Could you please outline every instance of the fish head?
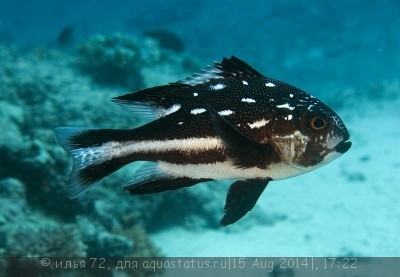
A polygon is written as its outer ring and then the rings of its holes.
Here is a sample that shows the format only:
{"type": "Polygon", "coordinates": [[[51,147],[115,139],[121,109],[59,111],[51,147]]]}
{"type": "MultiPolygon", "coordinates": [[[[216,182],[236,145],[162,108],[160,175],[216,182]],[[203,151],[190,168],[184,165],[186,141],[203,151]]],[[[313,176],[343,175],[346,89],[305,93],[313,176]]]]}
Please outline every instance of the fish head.
{"type": "Polygon", "coordinates": [[[296,175],[312,170],[328,163],[348,151],[351,146],[349,139],[350,135],[345,125],[342,120],[334,111],[321,101],[306,93],[300,92],[295,96],[291,95],[281,105],[277,105],[278,109],[275,111],[276,123],[270,136],[279,150],[283,162],[297,168],[296,175]]]}

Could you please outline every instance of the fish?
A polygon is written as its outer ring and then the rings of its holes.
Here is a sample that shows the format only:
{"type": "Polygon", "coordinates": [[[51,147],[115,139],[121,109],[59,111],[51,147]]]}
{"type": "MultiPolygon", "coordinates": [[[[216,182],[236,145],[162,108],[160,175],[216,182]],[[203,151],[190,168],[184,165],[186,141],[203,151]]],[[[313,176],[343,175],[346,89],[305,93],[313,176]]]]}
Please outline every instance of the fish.
{"type": "Polygon", "coordinates": [[[185,50],[185,46],[181,38],[173,32],[165,29],[151,29],[143,32],[144,35],[151,38],[155,39],[158,43],[161,48],[173,51],[173,52],[180,53],[184,51],[185,50]]]}
{"type": "Polygon", "coordinates": [[[59,127],[55,129],[55,137],[59,144],[73,156],[73,164],[68,183],[69,197],[74,198],[91,188],[97,182],[128,164],[139,161],[145,162],[135,171],[133,180],[122,189],[133,195],[149,194],[179,189],[214,180],[232,180],[227,193],[223,216],[220,221],[221,227],[233,224],[251,211],[270,181],[281,180],[300,175],[325,165],[348,151],[351,146],[350,135],[341,118],[323,102],[304,91],[284,82],[264,76],[240,58],[230,56],[183,80],[141,90],[112,98],[111,101],[141,116],[145,123],[133,129],[94,129],[78,127],[59,127]]]}
{"type": "Polygon", "coordinates": [[[74,38],[75,28],[71,26],[65,26],[59,33],[57,37],[57,42],[59,46],[66,46],[70,44],[73,40],[74,38]]]}

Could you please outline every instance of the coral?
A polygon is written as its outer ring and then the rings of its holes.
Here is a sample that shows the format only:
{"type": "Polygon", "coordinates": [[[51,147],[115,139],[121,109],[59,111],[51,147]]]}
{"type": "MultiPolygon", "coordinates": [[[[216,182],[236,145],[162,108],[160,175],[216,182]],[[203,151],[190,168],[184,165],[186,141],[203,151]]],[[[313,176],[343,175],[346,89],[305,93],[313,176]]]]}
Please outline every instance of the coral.
{"type": "MultiPolygon", "coordinates": [[[[22,108],[12,104],[4,101],[0,101],[0,126],[2,126],[2,130],[0,133],[0,151],[3,157],[16,157],[20,156],[21,151],[25,151],[25,144],[23,140],[22,132],[25,114],[22,108]]],[[[0,176],[6,174],[7,170],[10,165],[10,161],[4,159],[0,159],[0,176]]]]}
{"type": "Polygon", "coordinates": [[[176,50],[182,51],[183,46],[179,46],[179,39],[172,34],[166,31],[155,31],[148,34],[152,38],[145,38],[139,41],[135,36],[117,33],[106,36],[100,35],[93,36],[81,44],[78,48],[78,57],[76,61],[77,67],[91,76],[93,80],[100,84],[104,84],[118,86],[123,86],[132,90],[141,88],[144,86],[152,86],[176,79],[184,78],[191,75],[198,67],[196,63],[190,58],[184,55],[177,54],[167,49],[172,47],[176,50]],[[171,75],[176,77],[171,79],[171,75]],[[174,46],[170,46],[171,42],[174,46]]]}
{"type": "Polygon", "coordinates": [[[121,231],[126,237],[130,238],[136,242],[134,247],[133,252],[130,253],[130,256],[137,257],[161,257],[160,250],[154,246],[147,234],[146,230],[142,227],[138,225],[137,225],[127,229],[125,229],[121,231]]]}
{"type": "Polygon", "coordinates": [[[79,233],[73,224],[60,224],[56,221],[47,218],[40,214],[31,212],[28,209],[26,199],[26,189],[24,184],[18,180],[13,178],[8,178],[0,181],[0,201],[2,205],[0,212],[0,235],[1,239],[0,248],[0,253],[5,256],[11,256],[15,257],[24,256],[32,257],[39,256],[59,256],[70,257],[77,256],[81,257],[86,256],[86,245],[82,242],[80,231],[79,233]]]}
{"type": "Polygon", "coordinates": [[[0,148],[2,155],[0,162],[0,178],[14,177],[19,179],[25,183],[28,191],[28,199],[31,204],[39,205],[44,209],[50,209],[66,218],[71,218],[78,213],[91,212],[91,196],[72,201],[66,197],[67,193],[65,183],[70,170],[70,158],[56,143],[54,139],[53,128],[64,125],[91,126],[96,121],[96,127],[104,127],[112,125],[127,128],[139,120],[135,116],[128,116],[125,111],[112,105],[108,105],[106,100],[122,92],[93,87],[88,79],[79,77],[73,69],[65,64],[65,58],[49,55],[50,59],[19,57],[18,63],[1,63],[0,71],[5,74],[0,75],[0,87],[6,101],[0,101],[0,122],[2,126],[6,126],[0,134],[0,148]],[[101,106],[110,106],[99,113],[92,112],[101,106]],[[81,109],[82,105],[88,109],[81,109]]]}
{"type": "Polygon", "coordinates": [[[0,60],[3,62],[14,62],[16,59],[17,54],[15,49],[10,47],[11,46],[7,46],[4,44],[0,43],[0,60]]]}
{"type": "Polygon", "coordinates": [[[4,254],[7,256],[20,256],[35,257],[39,256],[58,257],[86,257],[86,245],[82,242],[81,235],[73,224],[58,224],[49,220],[45,220],[40,217],[36,219],[33,215],[28,222],[6,226],[7,237],[4,248],[4,254]]]}
{"type": "Polygon", "coordinates": [[[80,232],[71,224],[63,224],[44,218],[40,215],[33,214],[28,216],[19,222],[0,227],[0,236],[4,237],[4,245],[0,245],[0,250],[3,250],[1,254],[8,257],[5,264],[3,264],[2,272],[5,272],[5,276],[87,276],[77,272],[72,272],[68,269],[58,270],[54,269],[54,263],[47,267],[41,265],[40,259],[32,259],[28,257],[86,257],[86,246],[82,241],[80,232]]]}
{"type": "Polygon", "coordinates": [[[82,216],[78,216],[76,222],[77,220],[77,225],[82,235],[84,243],[88,246],[88,257],[120,257],[125,256],[133,251],[134,246],[134,242],[120,235],[113,234],[109,232],[102,226],[94,221],[82,216]]]}
{"type": "Polygon", "coordinates": [[[101,83],[122,85],[132,89],[140,86],[141,82],[140,69],[143,65],[139,43],[134,37],[121,34],[113,34],[115,35],[105,36],[100,35],[94,36],[81,44],[78,49],[79,57],[77,64],[80,68],[90,73],[94,80],[101,83]]]}
{"type": "Polygon", "coordinates": [[[22,221],[25,214],[27,204],[25,197],[26,192],[25,185],[17,179],[11,178],[0,180],[0,201],[1,205],[0,214],[0,228],[7,224],[14,223],[22,221]]]}

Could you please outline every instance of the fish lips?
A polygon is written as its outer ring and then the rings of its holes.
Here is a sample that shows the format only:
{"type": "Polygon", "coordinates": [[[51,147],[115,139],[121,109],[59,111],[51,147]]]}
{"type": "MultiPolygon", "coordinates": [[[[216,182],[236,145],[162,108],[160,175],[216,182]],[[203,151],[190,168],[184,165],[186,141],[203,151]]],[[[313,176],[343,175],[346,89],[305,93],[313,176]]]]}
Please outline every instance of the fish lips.
{"type": "Polygon", "coordinates": [[[335,151],[341,154],[342,154],[348,151],[350,148],[352,144],[351,140],[350,142],[349,139],[350,135],[348,133],[340,143],[339,143],[334,147],[335,151]]]}

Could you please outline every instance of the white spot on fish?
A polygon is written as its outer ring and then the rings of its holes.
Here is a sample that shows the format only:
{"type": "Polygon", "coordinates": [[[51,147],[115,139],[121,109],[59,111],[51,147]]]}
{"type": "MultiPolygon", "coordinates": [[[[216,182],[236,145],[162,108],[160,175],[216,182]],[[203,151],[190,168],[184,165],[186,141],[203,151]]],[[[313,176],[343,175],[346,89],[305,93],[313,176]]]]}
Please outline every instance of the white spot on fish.
{"type": "Polygon", "coordinates": [[[253,122],[254,123],[247,123],[248,126],[252,129],[257,128],[257,129],[262,127],[264,126],[270,122],[269,120],[261,119],[261,120],[253,122]]]}
{"type": "Polygon", "coordinates": [[[184,123],[182,122],[178,122],[178,125],[182,125],[184,123]]]}
{"type": "Polygon", "coordinates": [[[292,120],[293,117],[290,113],[288,116],[288,120],[292,120]]]}
{"type": "Polygon", "coordinates": [[[286,103],[284,104],[275,106],[278,108],[283,108],[291,110],[294,110],[295,108],[296,107],[292,107],[288,104],[290,103],[286,103]]]}
{"type": "Polygon", "coordinates": [[[194,92],[193,95],[195,97],[199,96],[198,95],[198,93],[194,92]]]}
{"type": "Polygon", "coordinates": [[[242,84],[244,85],[248,85],[248,82],[244,80],[242,80],[242,84]]]}
{"type": "Polygon", "coordinates": [[[293,98],[294,95],[293,94],[289,94],[290,98],[293,98]]]}
{"type": "Polygon", "coordinates": [[[309,105],[309,107],[307,108],[310,112],[311,110],[311,108],[315,105],[309,105]]]}
{"type": "Polygon", "coordinates": [[[202,108],[196,108],[192,110],[191,109],[191,114],[195,115],[200,114],[206,112],[206,109],[202,108]]]}
{"type": "Polygon", "coordinates": [[[250,98],[242,98],[241,100],[242,102],[251,103],[255,103],[256,101],[254,99],[250,98]]]}
{"type": "Polygon", "coordinates": [[[215,84],[217,85],[212,85],[209,87],[213,90],[220,90],[225,88],[225,85],[223,84],[215,84]]]}
{"type": "Polygon", "coordinates": [[[234,112],[230,110],[224,110],[219,112],[218,113],[222,116],[227,116],[233,114],[234,112]]]}
{"type": "Polygon", "coordinates": [[[179,104],[174,104],[174,105],[164,111],[163,116],[165,116],[173,113],[177,111],[181,108],[181,105],[179,104]]]}
{"type": "Polygon", "coordinates": [[[269,82],[264,84],[266,85],[264,86],[269,87],[275,87],[275,84],[271,82],[269,82]]]}

